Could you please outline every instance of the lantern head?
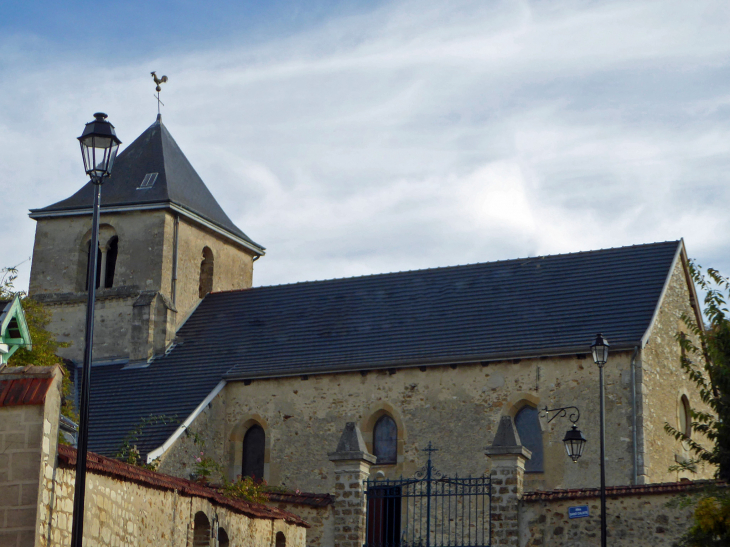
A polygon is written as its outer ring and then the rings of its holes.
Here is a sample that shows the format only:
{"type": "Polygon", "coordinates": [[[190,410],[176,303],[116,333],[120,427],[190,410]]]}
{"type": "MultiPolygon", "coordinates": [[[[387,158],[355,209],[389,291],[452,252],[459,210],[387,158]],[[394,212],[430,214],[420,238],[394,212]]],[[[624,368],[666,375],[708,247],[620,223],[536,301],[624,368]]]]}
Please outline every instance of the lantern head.
{"type": "Polygon", "coordinates": [[[601,367],[607,362],[609,349],[609,342],[606,340],[601,333],[597,334],[595,342],[591,346],[591,350],[593,358],[595,364],[601,367]]]}
{"type": "Polygon", "coordinates": [[[580,430],[574,424],[571,429],[567,431],[563,440],[567,453],[575,464],[581,456],[585,445],[587,441],[580,430]]]}
{"type": "Polygon", "coordinates": [[[101,184],[104,178],[110,175],[121,142],[115,134],[114,126],[106,120],[107,115],[103,113],[96,113],[94,121],[87,123],[82,134],[79,138],[85,170],[94,184],[101,184]]]}

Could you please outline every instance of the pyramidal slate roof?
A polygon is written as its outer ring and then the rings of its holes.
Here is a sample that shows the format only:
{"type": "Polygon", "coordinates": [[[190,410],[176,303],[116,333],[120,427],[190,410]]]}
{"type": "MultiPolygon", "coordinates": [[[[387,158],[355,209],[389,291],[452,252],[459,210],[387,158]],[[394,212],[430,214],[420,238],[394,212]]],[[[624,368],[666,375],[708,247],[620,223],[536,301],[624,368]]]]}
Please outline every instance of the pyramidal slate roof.
{"type": "MultiPolygon", "coordinates": [[[[179,147],[158,115],[157,120],[130,145],[120,153],[114,164],[111,176],[105,182],[102,188],[101,210],[125,208],[163,206],[175,206],[207,221],[243,242],[259,253],[263,253],[264,248],[253,241],[230,220],[179,147]]],[[[70,197],[44,208],[31,210],[31,218],[42,218],[77,211],[89,212],[93,202],[93,184],[89,182],[70,197]]]]}
{"type": "Polygon", "coordinates": [[[684,245],[678,241],[605,250],[276,286],[208,294],[178,332],[177,345],[143,369],[113,365],[93,368],[89,449],[105,454],[117,448],[122,437],[146,417],[163,414],[177,417],[171,423],[149,426],[137,444],[144,454],[160,446],[223,379],[238,380],[388,368],[481,362],[548,355],[587,354],[597,332],[605,333],[613,351],[640,346],[649,329],[675,262],[684,245]]]}

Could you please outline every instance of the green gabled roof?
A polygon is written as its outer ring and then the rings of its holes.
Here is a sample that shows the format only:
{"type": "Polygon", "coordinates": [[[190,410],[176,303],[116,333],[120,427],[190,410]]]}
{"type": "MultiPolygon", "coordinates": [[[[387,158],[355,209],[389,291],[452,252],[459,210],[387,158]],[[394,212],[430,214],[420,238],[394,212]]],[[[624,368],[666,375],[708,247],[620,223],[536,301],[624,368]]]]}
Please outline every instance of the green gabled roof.
{"type": "Polygon", "coordinates": [[[0,358],[4,365],[16,350],[23,346],[28,350],[32,349],[32,341],[19,296],[15,295],[13,298],[9,299],[0,300],[0,342],[3,346],[0,350],[0,358]]]}

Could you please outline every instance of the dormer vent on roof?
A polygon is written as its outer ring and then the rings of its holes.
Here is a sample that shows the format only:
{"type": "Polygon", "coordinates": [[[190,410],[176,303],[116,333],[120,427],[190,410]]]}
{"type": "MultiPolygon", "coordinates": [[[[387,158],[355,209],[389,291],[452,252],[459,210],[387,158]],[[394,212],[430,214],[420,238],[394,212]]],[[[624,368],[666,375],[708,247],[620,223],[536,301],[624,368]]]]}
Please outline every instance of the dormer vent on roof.
{"type": "Polygon", "coordinates": [[[158,173],[147,173],[143,179],[140,185],[137,189],[142,190],[147,189],[152,187],[156,181],[158,177],[158,173]]]}

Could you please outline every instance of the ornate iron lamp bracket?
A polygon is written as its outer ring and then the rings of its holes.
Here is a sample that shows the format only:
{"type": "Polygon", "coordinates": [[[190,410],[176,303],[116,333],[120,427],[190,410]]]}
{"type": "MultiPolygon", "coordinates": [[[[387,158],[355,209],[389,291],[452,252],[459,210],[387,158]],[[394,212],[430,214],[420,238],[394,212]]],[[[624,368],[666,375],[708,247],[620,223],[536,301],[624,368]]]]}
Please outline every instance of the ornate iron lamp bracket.
{"type": "Polygon", "coordinates": [[[573,424],[577,423],[580,417],[580,412],[578,408],[574,406],[563,407],[554,409],[548,409],[547,406],[543,409],[544,415],[547,419],[547,423],[549,423],[557,417],[567,417],[573,424]],[[568,410],[575,410],[568,415],[568,410]],[[550,413],[556,413],[551,418],[550,413]]]}

